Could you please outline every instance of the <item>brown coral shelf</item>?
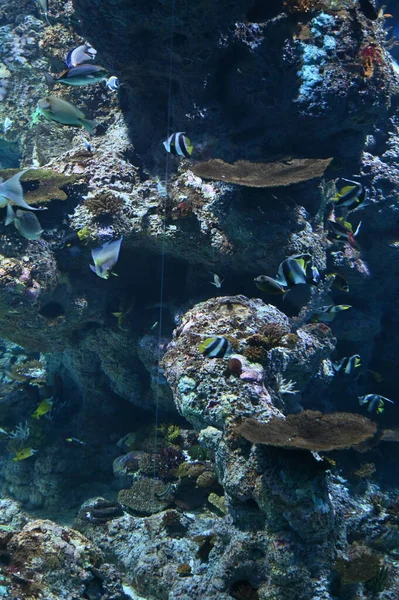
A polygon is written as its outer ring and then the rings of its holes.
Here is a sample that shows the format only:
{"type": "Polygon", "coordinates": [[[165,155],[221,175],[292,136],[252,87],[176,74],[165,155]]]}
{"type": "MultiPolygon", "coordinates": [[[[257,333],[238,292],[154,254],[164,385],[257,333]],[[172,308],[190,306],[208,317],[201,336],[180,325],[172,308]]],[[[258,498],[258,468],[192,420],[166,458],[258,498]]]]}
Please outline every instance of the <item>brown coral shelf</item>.
{"type": "Polygon", "coordinates": [[[201,178],[227,182],[239,185],[251,187],[273,187],[286,186],[322,176],[333,159],[331,158],[323,159],[296,158],[267,163],[244,161],[238,161],[232,164],[227,163],[219,159],[213,159],[195,164],[192,168],[193,173],[201,178]]]}
{"type": "MultiPolygon", "coordinates": [[[[74,175],[70,176],[61,174],[49,169],[31,169],[24,174],[20,179],[23,184],[25,201],[29,204],[37,204],[46,203],[52,200],[66,200],[68,196],[63,189],[66,185],[75,183],[80,176],[74,175]]],[[[20,171],[20,169],[4,169],[0,171],[0,175],[5,181],[20,171]]]]}

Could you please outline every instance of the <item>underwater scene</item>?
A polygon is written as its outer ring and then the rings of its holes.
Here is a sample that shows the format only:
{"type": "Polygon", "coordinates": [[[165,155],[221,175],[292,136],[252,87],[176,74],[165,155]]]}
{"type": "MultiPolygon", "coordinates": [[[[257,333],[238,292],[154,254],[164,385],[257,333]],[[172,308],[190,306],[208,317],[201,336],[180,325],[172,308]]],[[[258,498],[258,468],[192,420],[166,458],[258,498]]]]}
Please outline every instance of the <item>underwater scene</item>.
{"type": "Polygon", "coordinates": [[[399,600],[399,0],[44,0],[0,0],[0,600],[399,600]]]}

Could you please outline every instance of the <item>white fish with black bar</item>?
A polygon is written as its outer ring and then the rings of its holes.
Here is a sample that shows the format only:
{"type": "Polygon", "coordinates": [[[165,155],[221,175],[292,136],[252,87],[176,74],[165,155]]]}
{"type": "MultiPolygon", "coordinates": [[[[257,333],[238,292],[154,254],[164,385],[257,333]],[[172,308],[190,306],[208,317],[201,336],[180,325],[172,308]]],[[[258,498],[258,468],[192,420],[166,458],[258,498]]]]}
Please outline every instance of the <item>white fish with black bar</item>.
{"type": "Polygon", "coordinates": [[[193,151],[193,146],[189,138],[186,136],[184,132],[178,132],[170,135],[167,140],[164,141],[163,144],[167,152],[171,153],[171,154],[188,158],[190,157],[193,151]]]}
{"type": "Polygon", "coordinates": [[[7,214],[5,222],[6,226],[13,223],[15,227],[23,237],[29,240],[36,240],[40,238],[43,231],[39,221],[34,213],[20,210],[14,211],[10,204],[7,204],[7,214]]]}
{"type": "Polygon", "coordinates": [[[110,76],[106,81],[106,86],[112,91],[117,91],[120,87],[120,83],[119,79],[115,76],[110,76]]]}
{"type": "Polygon", "coordinates": [[[68,52],[65,58],[65,62],[68,68],[75,67],[82,64],[94,59],[97,53],[97,52],[93,47],[88,44],[84,44],[79,46],[68,52]]]}
{"type": "Polygon", "coordinates": [[[28,171],[32,169],[30,167],[19,172],[7,180],[3,182],[0,177],[0,207],[4,207],[10,200],[19,206],[28,210],[45,210],[45,208],[35,208],[31,206],[26,203],[23,197],[23,190],[22,186],[20,182],[21,177],[28,171]]]}
{"type": "Polygon", "coordinates": [[[82,111],[72,104],[62,99],[55,96],[46,96],[38,101],[38,109],[41,115],[47,119],[67,126],[84,127],[88,133],[91,133],[98,123],[95,121],[87,119],[82,111]]]}
{"type": "Polygon", "coordinates": [[[90,269],[100,277],[107,280],[112,271],[112,269],[118,261],[121,244],[123,240],[123,236],[117,240],[115,240],[106,242],[101,246],[91,251],[94,266],[90,264],[90,269]]]}

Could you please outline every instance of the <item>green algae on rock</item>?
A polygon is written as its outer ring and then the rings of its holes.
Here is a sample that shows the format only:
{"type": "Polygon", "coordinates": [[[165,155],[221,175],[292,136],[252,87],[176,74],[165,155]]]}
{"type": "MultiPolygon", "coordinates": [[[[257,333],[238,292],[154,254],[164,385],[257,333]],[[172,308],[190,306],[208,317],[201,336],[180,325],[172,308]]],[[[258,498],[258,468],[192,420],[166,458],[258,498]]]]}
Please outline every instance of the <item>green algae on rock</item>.
{"type": "Polygon", "coordinates": [[[306,159],[291,158],[289,159],[266,163],[258,162],[252,162],[244,160],[238,161],[232,164],[227,163],[219,159],[213,159],[195,164],[191,168],[194,174],[202,178],[231,183],[243,186],[262,188],[286,186],[324,176],[324,172],[333,160],[332,158],[322,159],[306,159]]]}
{"type": "MultiPolygon", "coordinates": [[[[37,169],[32,168],[21,177],[24,189],[24,199],[29,204],[44,204],[54,200],[65,200],[69,197],[63,188],[68,185],[75,183],[80,178],[76,175],[64,175],[52,170],[43,168],[37,169]]],[[[19,169],[4,169],[0,171],[0,177],[7,179],[19,172],[19,169]]]]}

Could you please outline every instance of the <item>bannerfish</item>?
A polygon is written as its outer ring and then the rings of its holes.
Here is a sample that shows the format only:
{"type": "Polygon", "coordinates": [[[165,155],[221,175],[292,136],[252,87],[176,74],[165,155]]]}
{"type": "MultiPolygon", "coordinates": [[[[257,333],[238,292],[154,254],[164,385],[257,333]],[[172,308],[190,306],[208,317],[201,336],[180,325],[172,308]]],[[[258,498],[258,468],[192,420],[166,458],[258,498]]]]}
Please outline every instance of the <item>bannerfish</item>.
{"type": "Polygon", "coordinates": [[[334,321],[337,313],[352,308],[352,305],[338,305],[330,304],[332,305],[324,306],[318,308],[313,316],[313,320],[317,322],[330,322],[334,321]]]}
{"type": "Polygon", "coordinates": [[[69,51],[65,58],[65,62],[68,68],[75,67],[82,64],[94,59],[97,53],[97,52],[93,47],[88,44],[83,44],[69,51]]]}
{"type": "Polygon", "coordinates": [[[332,367],[336,373],[341,373],[345,375],[350,375],[354,373],[356,369],[361,366],[361,362],[360,355],[356,354],[349,357],[345,357],[340,360],[336,362],[332,362],[332,367]]]}
{"type": "Polygon", "coordinates": [[[341,274],[337,273],[331,273],[331,275],[330,276],[334,278],[333,281],[332,286],[341,291],[345,292],[349,292],[350,290],[349,285],[347,281],[341,274]]]}
{"type": "Polygon", "coordinates": [[[336,207],[346,207],[350,211],[354,210],[359,207],[365,202],[366,198],[366,190],[362,184],[358,182],[350,181],[352,180],[342,179],[349,184],[341,188],[336,194],[333,199],[336,207]]]}
{"type": "Polygon", "coordinates": [[[13,121],[8,117],[6,117],[4,121],[3,128],[3,133],[5,134],[11,127],[13,123],[13,121]]]}
{"type": "Polygon", "coordinates": [[[63,125],[79,127],[84,127],[88,133],[91,133],[98,123],[95,121],[86,119],[84,113],[71,103],[54,96],[47,96],[39,100],[38,105],[39,112],[47,119],[63,125]]]}
{"type": "Polygon", "coordinates": [[[167,140],[163,142],[166,151],[174,155],[182,156],[188,158],[190,157],[193,151],[193,146],[189,138],[185,134],[184,132],[178,132],[170,135],[167,140]]]}
{"type": "Polygon", "coordinates": [[[224,279],[221,279],[215,272],[213,275],[213,281],[210,281],[209,283],[217,288],[221,288],[224,281],[224,279]]]}
{"type": "Polygon", "coordinates": [[[25,447],[27,448],[23,448],[15,453],[15,455],[12,460],[14,461],[18,461],[26,459],[34,455],[37,451],[37,450],[31,447],[25,447]]]}
{"type": "Polygon", "coordinates": [[[120,83],[119,79],[115,76],[110,76],[106,81],[106,86],[112,91],[117,91],[120,87],[120,83]]]}
{"type": "Polygon", "coordinates": [[[106,77],[106,70],[101,66],[89,64],[84,64],[69,68],[58,75],[54,76],[47,74],[45,76],[47,84],[51,89],[58,83],[73,86],[80,86],[94,84],[104,80],[106,77]]]}
{"type": "Polygon", "coordinates": [[[46,398],[42,400],[34,412],[31,416],[35,419],[40,419],[40,417],[46,414],[51,411],[53,404],[53,397],[49,397],[51,398],[46,398]]]}
{"type": "Polygon", "coordinates": [[[348,241],[351,246],[354,247],[356,246],[356,242],[355,238],[359,233],[363,221],[360,221],[354,233],[351,223],[340,218],[334,221],[329,219],[327,222],[327,224],[329,231],[329,236],[338,241],[348,241]]]}
{"type": "Polygon", "coordinates": [[[317,283],[319,279],[319,274],[317,268],[312,266],[312,257],[308,254],[301,255],[294,255],[284,260],[280,265],[275,279],[280,285],[289,287],[293,285],[311,283],[317,283]]]}
{"type": "Polygon", "coordinates": [[[15,227],[23,237],[29,240],[36,240],[40,238],[43,231],[39,221],[34,213],[20,210],[14,211],[10,204],[7,204],[7,211],[5,223],[6,226],[13,223],[15,227]]]}
{"type": "Polygon", "coordinates": [[[265,275],[261,275],[254,279],[255,284],[260,290],[270,294],[276,295],[283,294],[287,292],[288,288],[283,286],[279,282],[274,279],[270,277],[265,275]]]}
{"type": "Polygon", "coordinates": [[[30,210],[46,210],[43,208],[35,208],[26,203],[23,197],[23,190],[22,186],[20,182],[21,177],[28,171],[32,168],[28,168],[17,173],[6,181],[2,182],[2,178],[0,178],[1,183],[0,184],[0,207],[4,207],[10,200],[20,207],[30,210]]]}
{"type": "Polygon", "coordinates": [[[210,337],[201,342],[198,348],[200,353],[207,357],[214,358],[222,358],[230,355],[233,351],[232,347],[230,343],[225,337],[219,336],[213,336],[215,337],[210,337]]]}
{"type": "Polygon", "coordinates": [[[386,402],[394,404],[392,400],[377,394],[368,394],[363,396],[358,397],[359,405],[362,406],[368,405],[367,409],[370,413],[374,411],[378,414],[380,414],[383,412],[385,407],[384,404],[386,402]]]}
{"type": "Polygon", "coordinates": [[[112,241],[106,242],[101,246],[91,251],[94,266],[90,264],[90,269],[100,277],[104,279],[108,279],[112,269],[117,262],[119,257],[120,249],[123,238],[123,235],[120,239],[112,241]]]}

